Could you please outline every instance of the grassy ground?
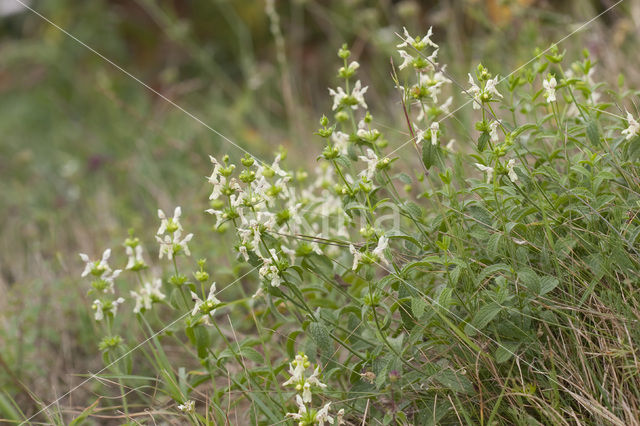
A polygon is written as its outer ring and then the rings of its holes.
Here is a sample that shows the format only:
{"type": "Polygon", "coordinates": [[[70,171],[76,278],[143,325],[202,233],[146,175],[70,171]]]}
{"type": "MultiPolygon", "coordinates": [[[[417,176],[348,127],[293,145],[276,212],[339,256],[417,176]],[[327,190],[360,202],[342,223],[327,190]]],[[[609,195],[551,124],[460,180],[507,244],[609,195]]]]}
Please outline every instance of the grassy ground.
{"type": "MultiPolygon", "coordinates": [[[[200,123],[163,100],[30,12],[3,18],[0,69],[0,222],[0,417],[10,418],[16,411],[8,401],[14,400],[25,413],[35,413],[38,401],[51,402],[87,374],[103,367],[88,297],[79,277],[82,267],[77,252],[99,253],[103,247],[121,245],[130,226],[138,231],[155,221],[156,209],[182,205],[195,233],[211,236],[195,242],[198,251],[210,253],[209,262],[215,265],[217,281],[227,282],[239,274],[227,237],[210,231],[211,223],[203,214],[209,189],[204,178],[210,171],[209,155],[242,154],[200,123]]],[[[389,81],[389,59],[398,41],[393,33],[403,26],[420,30],[434,24],[435,39],[442,47],[441,57],[457,80],[466,83],[466,72],[481,61],[492,69],[513,69],[531,58],[534,46],[548,46],[609,6],[607,2],[568,2],[560,6],[531,1],[502,8],[497,1],[452,1],[419,6],[418,2],[295,2],[279,5],[286,50],[279,52],[261,1],[217,2],[188,7],[178,2],[164,4],[150,0],[78,3],[58,0],[34,6],[44,15],[252,153],[263,155],[285,145],[293,164],[312,166],[321,147],[311,137],[319,112],[329,110],[326,88],[334,83],[335,50],[346,40],[363,68],[362,79],[378,89],[370,100],[379,126],[390,125],[397,144],[407,139],[397,98],[389,81]]],[[[598,312],[567,305],[566,310],[578,310],[589,329],[606,329],[598,335],[585,335],[580,325],[572,329],[574,340],[554,343],[555,371],[571,377],[577,387],[598,394],[604,386],[618,386],[631,394],[619,372],[637,375],[637,364],[627,364],[637,353],[632,346],[622,350],[612,342],[631,331],[623,324],[607,320],[604,312],[628,309],[630,318],[636,315],[635,289],[628,288],[629,301],[612,294],[610,299],[597,299],[598,312]],[[591,371],[586,358],[599,356],[613,358],[599,371],[591,371]],[[606,377],[605,384],[589,377],[606,377]],[[569,359],[581,359],[580,363],[564,363],[569,359]]],[[[638,37],[638,3],[629,0],[562,44],[575,58],[584,46],[598,59],[601,78],[615,84],[619,73],[625,73],[627,87],[637,87],[640,76],[629,56],[638,37]]],[[[64,412],[73,413],[85,408],[96,394],[109,394],[111,386],[97,381],[79,389],[65,403],[64,412]]],[[[469,108],[454,116],[452,125],[464,134],[471,125],[469,108]]],[[[419,167],[409,148],[398,153],[407,170],[419,167]]],[[[256,284],[246,279],[234,294],[251,293],[256,284]]],[[[624,407],[622,411],[632,419],[639,407],[624,407]]],[[[135,341],[140,333],[131,330],[128,338],[135,341]]],[[[598,409],[601,402],[587,401],[598,409]]]]}

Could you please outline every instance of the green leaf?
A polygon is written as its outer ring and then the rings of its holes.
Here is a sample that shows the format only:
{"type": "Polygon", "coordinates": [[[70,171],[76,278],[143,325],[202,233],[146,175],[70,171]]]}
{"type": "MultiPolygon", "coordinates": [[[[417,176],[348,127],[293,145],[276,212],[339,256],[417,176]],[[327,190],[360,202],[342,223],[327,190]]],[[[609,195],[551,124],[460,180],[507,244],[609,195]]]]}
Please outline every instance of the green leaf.
{"type": "Polygon", "coordinates": [[[487,131],[483,132],[482,133],[478,139],[477,147],[480,152],[481,152],[486,148],[487,144],[490,139],[490,135],[487,131]]]}
{"type": "Polygon", "coordinates": [[[502,342],[495,351],[494,356],[497,363],[502,363],[507,361],[513,356],[520,344],[519,342],[502,342]]]}
{"type": "Polygon", "coordinates": [[[331,351],[332,346],[332,342],[329,331],[325,325],[318,322],[312,322],[309,326],[309,330],[311,337],[316,345],[324,353],[331,351]]]}
{"type": "Polygon", "coordinates": [[[550,292],[558,286],[559,282],[557,278],[549,276],[545,276],[540,279],[540,288],[539,295],[541,296],[546,294],[550,292]]]}
{"type": "Polygon", "coordinates": [[[403,210],[404,210],[412,217],[418,219],[422,217],[422,209],[415,203],[410,201],[406,201],[406,202],[402,204],[403,210]]]}
{"type": "Polygon", "coordinates": [[[97,405],[100,401],[100,398],[98,398],[90,405],[79,414],[74,420],[69,423],[70,426],[75,426],[83,424],[83,423],[95,410],[97,405]]]}
{"type": "Polygon", "coordinates": [[[443,386],[455,392],[466,394],[470,394],[474,392],[474,387],[470,380],[463,375],[457,373],[449,369],[444,369],[433,376],[434,379],[443,386]]]}
{"type": "Polygon", "coordinates": [[[411,308],[413,315],[414,313],[415,318],[419,320],[422,317],[427,306],[426,302],[421,298],[419,297],[415,297],[411,298],[411,308]]]}
{"type": "Polygon", "coordinates": [[[474,336],[478,331],[482,331],[500,312],[503,309],[500,305],[494,302],[490,302],[479,309],[474,316],[471,322],[465,326],[465,333],[469,336],[474,336]]]}
{"type": "Polygon", "coordinates": [[[245,347],[241,349],[240,353],[241,357],[243,357],[247,358],[252,361],[256,362],[259,366],[260,365],[264,364],[264,357],[259,352],[252,348],[249,348],[245,347]]]}
{"type": "Polygon", "coordinates": [[[400,230],[398,229],[392,229],[387,231],[386,231],[384,235],[388,238],[391,239],[403,239],[412,243],[419,247],[421,247],[421,243],[415,238],[411,236],[406,234],[400,230]]]}
{"type": "Polygon", "coordinates": [[[531,294],[536,295],[540,295],[540,279],[534,271],[530,269],[524,269],[519,271],[518,272],[518,278],[531,294]]]}
{"type": "Polygon", "coordinates": [[[517,128],[511,133],[514,138],[518,136],[524,132],[528,130],[536,129],[540,127],[536,124],[532,124],[530,123],[521,126],[517,128]]]}
{"type": "Polygon", "coordinates": [[[442,164],[442,160],[439,146],[432,144],[425,140],[422,144],[422,159],[423,163],[428,171],[434,165],[443,170],[442,164]]]}
{"type": "Polygon", "coordinates": [[[208,352],[207,351],[210,345],[210,338],[208,330],[202,326],[196,326],[193,330],[196,342],[197,351],[199,358],[203,359],[207,357],[208,352]]]}
{"type": "Polygon", "coordinates": [[[293,359],[295,357],[296,353],[295,349],[296,337],[302,332],[299,330],[295,330],[288,335],[286,346],[287,353],[289,357],[289,358],[293,359]]]}
{"type": "Polygon", "coordinates": [[[402,182],[406,184],[411,184],[412,182],[412,181],[411,177],[407,174],[402,172],[402,173],[397,174],[396,177],[402,182]]]}
{"type": "Polygon", "coordinates": [[[597,146],[601,145],[600,144],[600,137],[598,128],[597,124],[595,120],[591,120],[587,126],[586,131],[587,136],[592,145],[597,146]]]}

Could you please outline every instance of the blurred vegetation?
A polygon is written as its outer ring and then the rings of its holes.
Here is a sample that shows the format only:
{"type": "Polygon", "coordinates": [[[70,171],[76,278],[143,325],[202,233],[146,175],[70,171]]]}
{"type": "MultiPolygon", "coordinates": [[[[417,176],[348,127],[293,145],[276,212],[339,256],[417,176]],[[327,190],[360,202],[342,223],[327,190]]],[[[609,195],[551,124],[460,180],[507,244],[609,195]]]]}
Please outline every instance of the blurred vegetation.
{"type": "MultiPolygon", "coordinates": [[[[195,221],[206,207],[205,175],[209,172],[209,155],[235,151],[221,138],[31,12],[25,11],[0,18],[0,222],[0,390],[0,418],[12,409],[1,409],[8,393],[26,411],[33,411],[35,397],[48,402],[78,381],[78,375],[101,368],[85,288],[79,284],[79,252],[97,253],[101,247],[121,244],[124,229],[154,221],[156,209],[182,205],[186,215],[195,221]]],[[[442,60],[458,81],[466,81],[466,72],[481,61],[491,69],[512,69],[532,58],[535,46],[547,47],[614,3],[606,0],[546,1],[525,0],[383,1],[338,0],[277,2],[285,44],[286,63],[280,62],[262,1],[241,0],[185,1],[132,0],[96,1],[51,0],[32,4],[40,13],[247,150],[259,156],[285,146],[300,164],[314,164],[309,148],[318,113],[329,105],[326,88],[332,84],[336,48],[346,41],[363,67],[363,80],[379,88],[371,102],[383,124],[400,113],[389,79],[389,59],[399,40],[394,33],[404,26],[419,32],[432,24],[442,60]]],[[[576,52],[587,46],[606,69],[625,72],[629,86],[640,82],[637,66],[625,60],[637,42],[640,7],[638,1],[626,1],[565,42],[576,52]]],[[[205,247],[225,245],[223,237],[203,233],[195,242],[205,247]]],[[[233,273],[222,266],[230,263],[221,249],[218,276],[233,273]]],[[[468,122],[465,109],[454,117],[462,129],[468,122]]],[[[82,407],[88,397],[79,394],[74,401],[82,407]]],[[[615,81],[617,72],[603,77],[615,81]]],[[[211,226],[201,221],[201,232],[211,226]]]]}

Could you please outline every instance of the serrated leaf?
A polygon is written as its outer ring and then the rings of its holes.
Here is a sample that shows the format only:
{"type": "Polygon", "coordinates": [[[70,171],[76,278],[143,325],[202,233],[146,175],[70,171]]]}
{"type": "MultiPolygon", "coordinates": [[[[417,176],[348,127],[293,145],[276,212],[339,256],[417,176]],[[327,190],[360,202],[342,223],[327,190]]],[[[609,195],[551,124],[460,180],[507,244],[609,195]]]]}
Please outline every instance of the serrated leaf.
{"type": "Polygon", "coordinates": [[[411,184],[412,182],[412,181],[411,177],[407,174],[403,172],[400,173],[396,175],[398,179],[402,182],[406,184],[411,184]]]}
{"type": "Polygon", "coordinates": [[[415,297],[411,298],[411,309],[416,319],[420,319],[422,317],[427,306],[426,302],[421,298],[419,297],[415,297]]]}
{"type": "Polygon", "coordinates": [[[259,352],[252,348],[242,348],[240,352],[240,355],[250,360],[255,362],[260,365],[264,363],[264,357],[259,352]]]}
{"type": "Polygon", "coordinates": [[[309,326],[309,332],[315,344],[324,352],[330,351],[332,346],[332,342],[328,328],[325,325],[318,322],[312,322],[309,326]]]}
{"type": "Polygon", "coordinates": [[[418,219],[422,217],[422,209],[415,203],[410,201],[406,201],[406,202],[402,204],[404,210],[408,213],[414,218],[418,219]]]}
{"type": "Polygon", "coordinates": [[[471,322],[465,326],[465,332],[468,336],[472,336],[476,335],[480,331],[481,331],[499,314],[502,309],[500,305],[494,302],[490,302],[479,309],[474,316],[471,322]]]}
{"type": "Polygon", "coordinates": [[[455,392],[466,394],[474,393],[474,387],[470,380],[463,375],[455,372],[449,369],[444,369],[433,376],[434,379],[443,386],[455,392]]]}
{"type": "Polygon", "coordinates": [[[549,276],[545,276],[540,279],[540,290],[539,295],[541,296],[546,294],[550,292],[558,286],[559,282],[557,278],[549,276]]]}
{"type": "Polygon", "coordinates": [[[416,238],[406,234],[400,230],[398,229],[393,229],[386,231],[384,234],[387,238],[392,239],[403,239],[412,243],[419,247],[421,246],[421,244],[416,238]]]}
{"type": "Polygon", "coordinates": [[[592,145],[597,146],[601,145],[600,144],[600,137],[598,128],[597,124],[595,120],[591,120],[587,126],[586,131],[587,136],[592,145]]]}
{"type": "Polygon", "coordinates": [[[502,363],[508,361],[515,353],[520,344],[519,342],[502,342],[497,348],[494,353],[494,356],[497,363],[502,363]]]}
{"type": "Polygon", "coordinates": [[[527,289],[531,294],[538,295],[540,294],[540,279],[534,271],[530,269],[524,269],[519,271],[518,272],[518,277],[521,282],[527,289]]]}

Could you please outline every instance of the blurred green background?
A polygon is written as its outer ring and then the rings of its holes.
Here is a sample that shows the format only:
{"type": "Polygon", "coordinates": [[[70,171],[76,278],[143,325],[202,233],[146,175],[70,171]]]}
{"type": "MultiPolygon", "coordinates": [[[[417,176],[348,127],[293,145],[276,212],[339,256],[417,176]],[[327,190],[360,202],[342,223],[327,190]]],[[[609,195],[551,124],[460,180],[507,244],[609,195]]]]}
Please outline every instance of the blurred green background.
{"type": "MultiPolygon", "coordinates": [[[[208,193],[205,177],[210,171],[209,154],[241,156],[241,151],[27,9],[0,17],[0,390],[0,406],[8,394],[23,407],[35,407],[34,395],[48,402],[80,380],[77,375],[101,368],[85,282],[80,281],[81,263],[76,253],[85,252],[94,258],[106,247],[119,247],[131,226],[155,256],[153,241],[157,208],[170,209],[181,204],[188,228],[196,234],[195,251],[207,254],[216,269],[216,279],[223,281],[232,261],[223,236],[210,231],[211,221],[204,214],[208,193]]],[[[264,1],[236,0],[161,1],[157,0],[79,1],[51,0],[30,2],[38,12],[255,155],[265,159],[281,145],[289,150],[290,164],[313,167],[320,144],[313,136],[318,118],[331,109],[326,87],[335,86],[339,46],[346,41],[361,65],[360,78],[371,87],[367,93],[377,126],[386,133],[392,148],[406,141],[397,94],[389,77],[398,33],[403,26],[422,35],[432,24],[441,59],[455,79],[466,85],[466,74],[481,61],[493,71],[505,74],[533,57],[535,46],[545,48],[616,3],[608,0],[543,1],[525,0],[379,1],[375,0],[275,1],[284,45],[271,30],[264,1]]],[[[600,78],[614,82],[622,71],[633,88],[640,79],[634,55],[640,20],[640,1],[626,0],[560,46],[576,58],[585,47],[599,60],[600,78]]],[[[462,109],[447,125],[467,133],[467,109],[462,109]]],[[[399,152],[404,167],[414,167],[411,149],[399,152]]],[[[86,401],[81,391],[76,400],[78,407],[86,401]]],[[[453,104],[462,104],[461,93],[453,104]]]]}

